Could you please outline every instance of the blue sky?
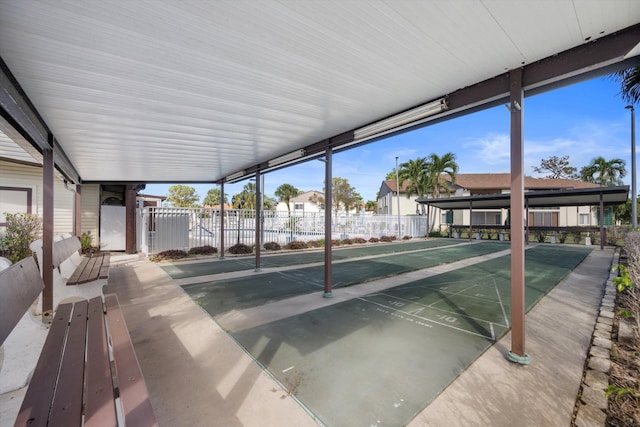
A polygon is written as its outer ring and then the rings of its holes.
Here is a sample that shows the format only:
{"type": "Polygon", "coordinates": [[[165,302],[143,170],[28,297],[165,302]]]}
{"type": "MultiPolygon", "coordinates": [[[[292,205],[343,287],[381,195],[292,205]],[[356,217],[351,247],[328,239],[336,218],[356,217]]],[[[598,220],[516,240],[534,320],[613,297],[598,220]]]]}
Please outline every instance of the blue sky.
{"type": "MultiPolygon", "coordinates": [[[[570,164],[580,169],[595,157],[602,156],[608,160],[617,157],[626,161],[628,174],[623,180],[630,185],[631,153],[630,114],[619,94],[619,84],[608,78],[602,77],[524,99],[524,148],[525,174],[537,177],[531,166],[538,166],[541,159],[551,156],[569,156],[570,164]]],[[[450,151],[456,155],[460,173],[491,173],[510,172],[509,137],[509,113],[502,105],[494,108],[390,138],[333,155],[333,176],[345,178],[366,200],[374,200],[385,175],[395,167],[395,157],[399,156],[399,163],[434,153],[440,155],[450,151]]],[[[286,182],[303,191],[323,189],[324,164],[316,160],[265,174],[265,195],[273,197],[276,188],[286,182]]],[[[149,184],[143,192],[147,194],[166,195],[171,184],[149,184]]],[[[238,183],[225,185],[225,193],[230,197],[240,192],[248,180],[238,183]]],[[[209,189],[216,188],[216,184],[184,184],[193,186],[202,200],[209,189]]]]}

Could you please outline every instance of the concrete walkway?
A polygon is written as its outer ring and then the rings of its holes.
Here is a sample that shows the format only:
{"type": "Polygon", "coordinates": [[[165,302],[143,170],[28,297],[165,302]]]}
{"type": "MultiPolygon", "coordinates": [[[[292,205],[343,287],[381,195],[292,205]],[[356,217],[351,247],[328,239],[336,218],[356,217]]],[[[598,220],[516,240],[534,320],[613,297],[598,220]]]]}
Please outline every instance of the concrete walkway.
{"type": "MultiPolygon", "coordinates": [[[[287,391],[245,353],[226,332],[156,265],[143,260],[129,259],[111,269],[109,281],[116,288],[160,424],[166,426],[214,425],[219,426],[312,426],[318,423],[287,391]]],[[[583,263],[541,301],[527,316],[527,350],[532,358],[532,364],[526,367],[511,364],[504,359],[510,347],[509,334],[488,350],[435,400],[411,422],[410,426],[510,426],[569,425],[604,285],[609,274],[613,251],[595,249],[583,263]]],[[[281,318],[359,295],[358,286],[336,291],[334,300],[323,299],[320,292],[277,303],[272,306],[229,313],[223,322],[237,330],[274,319],[269,312],[281,318]]],[[[22,390],[0,395],[0,427],[11,426],[20,403],[22,390]]],[[[461,267],[451,264],[365,284],[368,292],[374,287],[384,288],[427,275],[461,267]]]]}

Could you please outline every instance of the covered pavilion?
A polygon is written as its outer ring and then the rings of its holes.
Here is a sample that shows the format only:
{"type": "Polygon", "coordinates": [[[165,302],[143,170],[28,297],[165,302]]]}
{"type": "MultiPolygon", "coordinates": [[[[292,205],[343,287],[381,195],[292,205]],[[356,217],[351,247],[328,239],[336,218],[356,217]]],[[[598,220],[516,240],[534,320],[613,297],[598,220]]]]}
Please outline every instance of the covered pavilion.
{"type": "MultiPolygon", "coordinates": [[[[529,191],[524,193],[525,207],[525,213],[524,218],[528,218],[528,208],[537,208],[567,206],[597,206],[599,210],[600,248],[604,248],[604,206],[615,206],[625,203],[628,198],[629,186],[609,187],[555,190],[529,191]]],[[[468,210],[473,211],[474,207],[480,209],[507,209],[511,207],[511,198],[509,193],[449,197],[433,199],[419,198],[416,202],[429,206],[433,206],[445,211],[450,210],[468,210]]],[[[528,234],[528,225],[525,221],[525,234],[528,234]]],[[[471,222],[470,227],[474,227],[471,222]]]]}
{"type": "MultiPolygon", "coordinates": [[[[69,2],[28,0],[0,2],[0,157],[43,164],[43,236],[44,264],[51,264],[53,235],[53,177],[56,172],[76,188],[76,212],[80,209],[83,183],[127,184],[127,251],[135,251],[135,192],[140,184],[156,182],[203,182],[223,184],[255,177],[259,198],[261,174],[296,163],[324,156],[326,182],[332,181],[331,153],[505,103],[511,122],[511,224],[513,335],[512,361],[526,363],[523,302],[524,280],[523,97],[640,64],[640,3],[635,0],[620,0],[614,3],[593,1],[511,2],[492,0],[461,2],[422,2],[408,1],[336,2],[151,2],[126,0],[69,2]]],[[[50,269],[45,268],[43,310],[52,311],[52,279],[50,269]]],[[[331,245],[325,249],[325,296],[331,296],[331,245]]],[[[331,212],[331,198],[328,193],[326,212],[331,212]]],[[[81,230],[77,214],[74,232],[81,230]]],[[[259,268],[259,244],[255,264],[259,268]]]]}

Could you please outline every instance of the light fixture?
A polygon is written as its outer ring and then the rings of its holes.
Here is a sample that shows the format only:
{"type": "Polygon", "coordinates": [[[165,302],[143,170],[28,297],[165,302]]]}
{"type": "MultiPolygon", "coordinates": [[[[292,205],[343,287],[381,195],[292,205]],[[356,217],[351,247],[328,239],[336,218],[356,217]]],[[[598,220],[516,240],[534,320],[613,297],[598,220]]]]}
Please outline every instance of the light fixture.
{"type": "Polygon", "coordinates": [[[268,161],[268,167],[272,167],[276,166],[295,160],[302,158],[306,152],[302,149],[300,149],[281,156],[268,161]]]}
{"type": "Polygon", "coordinates": [[[358,129],[354,133],[354,140],[362,139],[385,132],[389,130],[409,124],[439,113],[448,109],[448,105],[445,97],[412,109],[358,129]]]}
{"type": "Polygon", "coordinates": [[[227,176],[227,181],[231,181],[242,177],[246,174],[245,170],[242,170],[227,176]]]}

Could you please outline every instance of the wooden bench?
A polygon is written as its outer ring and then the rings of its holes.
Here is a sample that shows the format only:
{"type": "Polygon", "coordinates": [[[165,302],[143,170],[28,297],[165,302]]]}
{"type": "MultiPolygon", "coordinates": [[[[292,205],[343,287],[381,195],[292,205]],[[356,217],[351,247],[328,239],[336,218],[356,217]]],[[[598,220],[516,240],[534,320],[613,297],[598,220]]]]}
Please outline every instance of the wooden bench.
{"type": "MultiPolygon", "coordinates": [[[[52,262],[53,274],[53,308],[55,309],[60,301],[75,296],[88,299],[101,295],[101,289],[107,282],[110,260],[110,255],[106,253],[96,254],[96,256],[84,257],[80,255],[81,243],[78,237],[69,235],[65,237],[57,236],[53,244],[52,262]],[[79,284],[83,286],[69,286],[79,284]]],[[[30,248],[36,255],[39,266],[43,265],[42,240],[37,240],[31,243],[30,248]]]]}
{"type": "Polygon", "coordinates": [[[68,285],[77,285],[86,283],[101,279],[107,279],[110,265],[110,253],[99,253],[97,254],[92,254],[82,257],[82,260],[66,283],[68,285]]]}
{"type": "MultiPolygon", "coordinates": [[[[117,298],[115,294],[105,294],[103,303],[102,296],[71,303],[61,303],[53,317],[52,323],[16,420],[15,426],[158,426],[149,398],[149,394],[137,360],[117,298]]],[[[30,257],[0,272],[0,339],[2,343],[44,286],[34,259],[30,257]]]]}

